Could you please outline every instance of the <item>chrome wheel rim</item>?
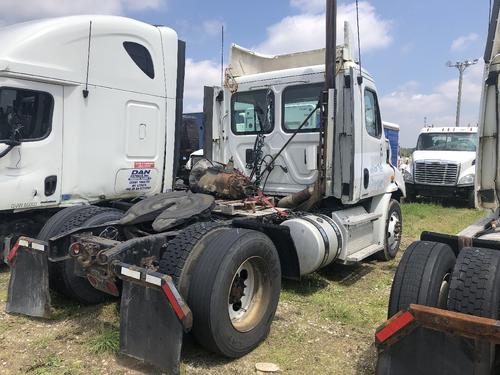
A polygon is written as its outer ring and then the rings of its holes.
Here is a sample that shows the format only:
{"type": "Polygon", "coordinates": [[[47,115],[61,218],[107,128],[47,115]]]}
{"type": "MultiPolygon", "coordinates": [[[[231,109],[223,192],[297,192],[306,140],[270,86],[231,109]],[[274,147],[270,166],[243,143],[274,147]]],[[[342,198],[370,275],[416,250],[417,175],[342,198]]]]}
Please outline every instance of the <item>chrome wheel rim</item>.
{"type": "Polygon", "coordinates": [[[388,222],[387,239],[388,246],[391,251],[397,249],[400,243],[401,239],[402,228],[400,216],[397,212],[392,212],[388,222]]]}

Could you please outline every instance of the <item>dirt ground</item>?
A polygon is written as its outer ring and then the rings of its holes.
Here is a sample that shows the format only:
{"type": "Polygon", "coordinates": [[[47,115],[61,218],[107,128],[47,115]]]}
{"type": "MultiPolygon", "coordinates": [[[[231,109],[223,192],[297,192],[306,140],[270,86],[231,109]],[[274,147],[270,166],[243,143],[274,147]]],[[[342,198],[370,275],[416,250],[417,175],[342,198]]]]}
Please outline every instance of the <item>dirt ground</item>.
{"type": "MultiPolygon", "coordinates": [[[[390,262],[380,262],[369,260],[355,266],[333,265],[305,278],[300,282],[284,281],[279,307],[268,339],[250,354],[238,360],[227,360],[206,351],[189,340],[184,345],[181,369],[183,374],[254,374],[256,362],[271,362],[279,365],[282,374],[373,374],[376,358],[373,342],[374,329],[385,319],[391,283],[399,258],[390,262]]],[[[158,374],[155,369],[118,354],[119,314],[116,301],[88,308],[53,295],[53,318],[48,321],[8,315],[4,312],[9,276],[9,269],[5,267],[0,270],[0,374],[158,374]]],[[[405,225],[402,249],[418,237],[423,229],[454,233],[485,214],[479,211],[438,206],[430,204],[411,204],[402,206],[405,225]]]]}

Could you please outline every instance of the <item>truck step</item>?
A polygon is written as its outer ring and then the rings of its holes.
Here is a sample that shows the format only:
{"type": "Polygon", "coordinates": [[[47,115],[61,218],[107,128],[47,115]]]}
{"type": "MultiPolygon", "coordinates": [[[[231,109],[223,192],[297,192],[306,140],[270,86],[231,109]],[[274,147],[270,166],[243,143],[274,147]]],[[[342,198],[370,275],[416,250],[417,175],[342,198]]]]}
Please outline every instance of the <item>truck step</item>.
{"type": "Polygon", "coordinates": [[[367,213],[359,215],[342,218],[342,224],[345,226],[350,227],[362,225],[376,220],[380,218],[382,215],[378,213],[367,213]]]}
{"type": "Polygon", "coordinates": [[[346,262],[359,262],[372,255],[384,249],[383,245],[375,244],[373,244],[361,250],[349,255],[346,259],[346,262]]]}

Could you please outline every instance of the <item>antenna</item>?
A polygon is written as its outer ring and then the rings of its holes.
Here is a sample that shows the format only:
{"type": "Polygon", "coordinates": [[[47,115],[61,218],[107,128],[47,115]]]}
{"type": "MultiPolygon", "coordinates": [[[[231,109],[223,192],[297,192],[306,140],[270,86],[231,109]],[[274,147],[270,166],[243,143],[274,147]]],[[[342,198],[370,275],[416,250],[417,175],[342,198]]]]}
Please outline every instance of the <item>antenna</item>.
{"type": "Polygon", "coordinates": [[[359,7],[358,0],[356,0],[356,11],[357,31],[358,46],[359,68],[359,75],[357,79],[358,83],[358,85],[361,85],[363,81],[362,70],[361,54],[360,39],[360,34],[359,15],[359,7]]]}
{"type": "Polygon", "coordinates": [[[89,93],[88,88],[89,73],[90,57],[91,44],[92,30],[92,21],[90,21],[89,28],[88,47],[87,66],[86,72],[86,76],[85,89],[82,91],[84,99],[85,98],[87,98],[89,93]]]}
{"type": "Polygon", "coordinates": [[[224,24],[222,24],[221,27],[221,87],[225,86],[224,85],[224,24]]]}

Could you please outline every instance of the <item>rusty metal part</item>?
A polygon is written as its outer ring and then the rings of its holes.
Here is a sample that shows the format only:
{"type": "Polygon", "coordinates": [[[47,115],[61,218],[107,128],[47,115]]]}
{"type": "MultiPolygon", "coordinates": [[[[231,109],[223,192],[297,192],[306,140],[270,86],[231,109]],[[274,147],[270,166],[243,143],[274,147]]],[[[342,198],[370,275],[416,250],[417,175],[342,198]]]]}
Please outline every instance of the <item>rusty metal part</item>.
{"type": "Polygon", "coordinates": [[[295,208],[301,204],[306,201],[312,196],[314,189],[313,187],[309,187],[299,192],[289,195],[281,199],[278,203],[277,207],[282,208],[295,208]]]}
{"type": "Polygon", "coordinates": [[[496,344],[500,344],[500,321],[492,319],[476,316],[420,305],[411,304],[407,310],[398,313],[377,329],[377,334],[391,325],[391,323],[396,321],[405,314],[409,312],[413,316],[413,321],[402,329],[394,333],[386,341],[380,342],[376,337],[376,344],[379,350],[384,350],[388,347],[392,346],[419,326],[430,329],[472,339],[484,341],[496,344]]]}
{"type": "Polygon", "coordinates": [[[191,191],[197,193],[204,193],[211,194],[224,199],[242,199],[254,193],[253,185],[249,179],[234,168],[230,162],[227,166],[216,166],[205,160],[200,160],[193,169],[189,179],[191,191]]]}

